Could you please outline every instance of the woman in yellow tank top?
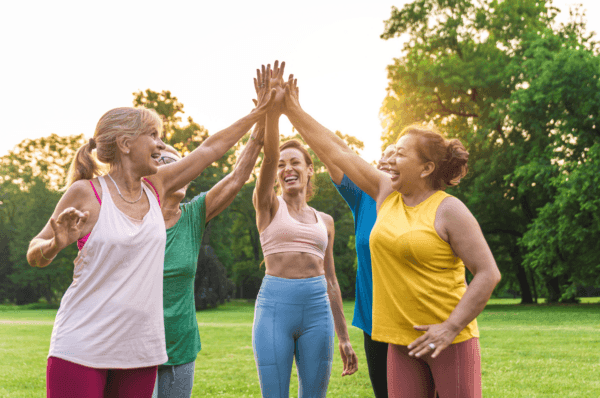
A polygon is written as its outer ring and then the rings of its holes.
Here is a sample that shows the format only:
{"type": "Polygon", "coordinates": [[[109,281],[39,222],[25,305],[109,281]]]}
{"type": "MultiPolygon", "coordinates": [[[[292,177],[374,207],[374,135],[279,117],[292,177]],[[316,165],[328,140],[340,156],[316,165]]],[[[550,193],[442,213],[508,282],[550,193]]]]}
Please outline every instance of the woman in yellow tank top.
{"type": "Polygon", "coordinates": [[[396,145],[396,155],[390,158],[390,176],[383,175],[356,154],[337,136],[317,122],[299,106],[296,82],[291,76],[286,85],[285,114],[311,148],[327,149],[331,161],[365,192],[377,201],[377,221],[372,231],[370,241],[373,275],[373,339],[389,343],[388,360],[388,397],[433,397],[437,389],[440,397],[481,397],[481,365],[476,318],[485,306],[501,277],[495,261],[475,218],[461,201],[443,191],[448,186],[457,185],[467,171],[468,152],[458,140],[446,140],[438,133],[420,126],[410,126],[403,131],[396,145]],[[464,280],[466,266],[474,276],[467,290],[464,280]]]}

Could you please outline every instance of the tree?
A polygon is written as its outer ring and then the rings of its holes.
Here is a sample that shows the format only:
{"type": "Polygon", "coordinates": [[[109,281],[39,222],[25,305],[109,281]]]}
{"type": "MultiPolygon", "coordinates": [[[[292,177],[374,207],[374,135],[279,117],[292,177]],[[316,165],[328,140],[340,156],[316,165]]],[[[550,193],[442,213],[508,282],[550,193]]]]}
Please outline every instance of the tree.
{"type": "MultiPolygon", "coordinates": [[[[401,129],[408,124],[419,122],[436,124],[452,138],[460,138],[470,153],[470,172],[459,187],[449,191],[466,203],[478,220],[494,252],[506,283],[507,277],[518,282],[523,304],[533,302],[532,285],[536,279],[524,259],[526,252],[520,242],[542,206],[551,201],[553,193],[549,158],[530,157],[532,168],[536,160],[538,167],[547,171],[538,174],[537,187],[521,183],[510,176],[533,149],[531,135],[546,134],[537,130],[524,131],[514,127],[509,110],[514,104],[516,93],[526,85],[531,77],[523,67],[538,40],[546,40],[551,25],[554,38],[582,31],[582,24],[557,26],[553,21],[559,10],[553,7],[551,1],[525,0],[485,1],[457,0],[418,0],[406,5],[401,11],[393,7],[391,17],[386,23],[382,38],[389,39],[407,32],[409,40],[404,47],[404,54],[388,67],[389,84],[387,97],[382,108],[386,130],[383,135],[384,146],[395,141],[401,129]]],[[[552,281],[539,273],[548,287],[552,281]]]]}

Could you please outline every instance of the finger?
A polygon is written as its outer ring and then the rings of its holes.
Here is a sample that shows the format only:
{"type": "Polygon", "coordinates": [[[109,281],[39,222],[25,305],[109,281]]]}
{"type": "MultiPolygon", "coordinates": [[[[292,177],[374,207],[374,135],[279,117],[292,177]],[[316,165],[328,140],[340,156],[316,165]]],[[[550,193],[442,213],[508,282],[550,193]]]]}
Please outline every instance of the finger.
{"type": "Polygon", "coordinates": [[[82,213],[82,217],[80,217],[78,223],[77,222],[77,227],[79,228],[83,227],[83,226],[87,221],[89,217],[89,211],[84,212],[86,213],[82,213]]]}
{"type": "Polygon", "coordinates": [[[265,65],[261,65],[261,71],[262,71],[260,83],[261,85],[265,83],[266,77],[266,69],[265,65]]]}
{"type": "Polygon", "coordinates": [[[258,104],[257,100],[253,99],[252,100],[255,106],[259,105],[258,104]]]}
{"type": "Polygon", "coordinates": [[[285,66],[285,62],[284,60],[281,64],[278,76],[282,81],[283,79],[285,66]]]}
{"type": "Polygon", "coordinates": [[[279,70],[279,62],[277,59],[274,64],[273,71],[272,70],[272,75],[276,75],[274,76],[277,77],[279,70]]]}
{"type": "Polygon", "coordinates": [[[427,340],[428,336],[424,335],[419,337],[409,344],[407,347],[409,350],[420,345],[423,341],[427,340]]]}
{"type": "Polygon", "coordinates": [[[255,92],[258,94],[259,93],[259,89],[258,82],[256,78],[253,79],[254,81],[255,92]]]}
{"type": "Polygon", "coordinates": [[[53,219],[51,217],[50,221],[50,225],[53,231],[55,237],[57,235],[58,231],[58,227],[57,222],[53,219]]]}
{"type": "Polygon", "coordinates": [[[431,325],[419,325],[417,326],[413,326],[415,330],[424,331],[430,330],[429,329],[431,325]]]}

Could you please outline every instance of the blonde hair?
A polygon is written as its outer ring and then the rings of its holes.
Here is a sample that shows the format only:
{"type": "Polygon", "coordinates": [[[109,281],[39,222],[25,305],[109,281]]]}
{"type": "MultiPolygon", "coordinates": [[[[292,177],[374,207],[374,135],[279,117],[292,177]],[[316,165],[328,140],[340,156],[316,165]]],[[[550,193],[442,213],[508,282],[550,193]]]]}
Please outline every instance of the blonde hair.
{"type": "Polygon", "coordinates": [[[70,167],[65,190],[76,181],[83,179],[89,180],[100,174],[102,166],[97,161],[109,165],[114,165],[117,161],[117,145],[116,141],[118,137],[125,136],[133,139],[142,134],[151,134],[155,129],[161,135],[163,122],[161,118],[154,109],[140,108],[123,107],[113,109],[105,113],[100,119],[97,124],[93,138],[79,148],[70,167]],[[96,156],[91,155],[96,148],[96,156]]]}

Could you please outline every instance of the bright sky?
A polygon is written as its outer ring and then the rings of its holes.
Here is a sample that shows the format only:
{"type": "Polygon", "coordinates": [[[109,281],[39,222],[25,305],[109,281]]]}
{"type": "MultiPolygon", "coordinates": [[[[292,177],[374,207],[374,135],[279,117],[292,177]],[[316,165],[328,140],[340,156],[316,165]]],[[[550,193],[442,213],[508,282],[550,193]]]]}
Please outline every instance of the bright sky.
{"type": "MultiPolygon", "coordinates": [[[[253,106],[255,69],[276,59],[286,61],[286,76],[292,72],[298,80],[303,108],[329,129],[353,135],[365,142],[363,157],[369,161],[380,158],[382,129],[379,114],[387,85],[386,66],[401,54],[401,39],[382,40],[383,21],[389,18],[392,4],[400,8],[409,0],[342,0],[272,1],[112,1],[92,2],[55,0],[51,1],[4,1],[0,7],[0,49],[2,57],[0,80],[2,120],[0,131],[0,157],[24,139],[51,135],[92,134],[99,117],[110,108],[132,105],[133,92],[149,88],[155,91],[170,90],[184,105],[185,114],[214,133],[226,127],[249,112],[253,106]]],[[[565,11],[569,3],[582,3],[587,10],[588,28],[597,30],[600,19],[600,2],[596,0],[557,0],[554,4],[565,11]]],[[[291,134],[291,124],[283,117],[279,128],[283,134],[291,134]]]]}

